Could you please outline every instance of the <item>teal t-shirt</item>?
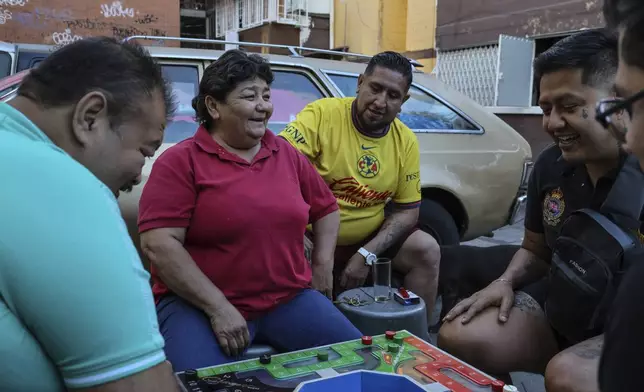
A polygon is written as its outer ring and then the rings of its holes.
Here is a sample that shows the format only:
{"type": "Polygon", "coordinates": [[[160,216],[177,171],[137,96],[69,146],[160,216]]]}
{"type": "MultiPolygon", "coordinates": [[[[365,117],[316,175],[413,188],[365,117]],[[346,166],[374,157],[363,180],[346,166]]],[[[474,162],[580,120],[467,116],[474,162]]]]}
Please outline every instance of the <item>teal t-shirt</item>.
{"type": "Polygon", "coordinates": [[[164,343],[159,331],[149,279],[128,233],[114,196],[92,173],[59,148],[24,115],[5,103],[0,103],[0,391],[58,391],[95,386],[140,372],[164,361],[164,343]]]}

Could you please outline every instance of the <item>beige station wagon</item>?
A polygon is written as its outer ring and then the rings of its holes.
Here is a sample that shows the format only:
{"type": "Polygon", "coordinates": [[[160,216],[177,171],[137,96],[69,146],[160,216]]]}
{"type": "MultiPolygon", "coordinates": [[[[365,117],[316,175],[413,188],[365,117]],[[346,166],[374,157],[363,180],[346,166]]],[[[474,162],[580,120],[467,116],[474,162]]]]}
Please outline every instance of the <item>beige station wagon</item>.
{"type": "MultiPolygon", "coordinates": [[[[429,74],[416,70],[411,91],[411,98],[405,103],[399,116],[417,135],[421,153],[421,178],[423,201],[420,214],[420,227],[436,237],[440,244],[453,244],[485,235],[513,221],[520,206],[524,203],[528,176],[532,166],[530,146],[526,140],[502,120],[480,105],[452,88],[445,85],[429,74]]],[[[278,134],[309,102],[325,97],[343,97],[355,94],[358,76],[366,67],[365,60],[368,56],[326,51],[316,51],[355,58],[362,61],[329,60],[302,56],[301,52],[314,53],[315,49],[281,46],[281,50],[290,50],[292,55],[265,55],[272,65],[275,78],[272,88],[274,112],[269,124],[270,130],[278,134]]],[[[150,46],[149,51],[163,65],[163,72],[172,85],[179,104],[178,112],[166,129],[164,144],[156,155],[176,143],[191,136],[196,129],[191,101],[198,91],[198,84],[205,68],[224,52],[219,50],[150,46]]],[[[139,195],[154,162],[154,157],[144,167],[144,182],[128,194],[122,194],[119,201],[126,222],[137,245],[136,223],[139,195]]],[[[0,99],[6,101],[15,95],[15,90],[26,71],[0,80],[0,99]]],[[[210,40],[185,40],[216,44],[225,42],[210,40]]],[[[241,46],[272,46],[252,43],[235,43],[241,46]]],[[[154,38],[178,41],[182,38],[154,38]]],[[[12,52],[14,61],[18,61],[17,54],[12,52]]]]}

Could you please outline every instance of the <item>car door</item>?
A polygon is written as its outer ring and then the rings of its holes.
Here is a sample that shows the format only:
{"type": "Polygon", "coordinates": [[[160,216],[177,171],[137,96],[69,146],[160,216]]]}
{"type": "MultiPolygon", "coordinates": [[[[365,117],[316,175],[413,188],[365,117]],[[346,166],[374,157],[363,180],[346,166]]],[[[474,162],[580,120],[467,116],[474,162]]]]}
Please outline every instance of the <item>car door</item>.
{"type": "MultiPolygon", "coordinates": [[[[402,111],[397,117],[416,133],[451,133],[480,134],[484,131],[464,114],[451,107],[420,85],[414,82],[409,90],[410,98],[402,107],[402,111]]],[[[359,75],[350,73],[326,70],[322,71],[344,96],[354,96],[359,75]]]]}
{"type": "Polygon", "coordinates": [[[176,111],[174,115],[167,125],[164,137],[164,144],[174,144],[192,136],[195,132],[198,126],[195,120],[195,112],[192,106],[192,100],[198,93],[200,80],[203,73],[203,69],[202,64],[198,61],[163,61],[161,65],[164,76],[172,88],[177,106],[176,111]]]}
{"type": "Polygon", "coordinates": [[[274,81],[271,87],[271,98],[274,108],[273,114],[268,124],[268,128],[276,134],[280,133],[290,121],[294,120],[297,114],[309,103],[319,99],[331,96],[330,92],[317,76],[313,69],[302,65],[272,65],[274,77],[274,81]]]}
{"type": "MultiPolygon", "coordinates": [[[[415,132],[419,143],[421,167],[421,181],[423,192],[423,200],[431,200],[437,203],[451,215],[459,228],[466,228],[467,239],[485,234],[491,228],[496,229],[504,224],[514,201],[520,180],[525,157],[523,150],[527,143],[504,123],[492,121],[492,116],[481,116],[481,107],[478,114],[469,117],[467,112],[456,106],[458,95],[443,87],[436,91],[427,87],[434,84],[426,74],[414,75],[414,82],[410,89],[410,97],[402,107],[399,119],[415,132]],[[471,118],[484,119],[486,126],[493,123],[494,127],[486,127],[471,118]],[[452,97],[451,103],[440,94],[452,97]]],[[[344,96],[354,96],[359,74],[322,69],[323,74],[344,96]]],[[[436,208],[429,212],[421,210],[421,222],[431,220],[431,216],[438,216],[436,208]]],[[[474,104],[469,103],[462,106],[470,109],[474,104]]]]}
{"type": "Polygon", "coordinates": [[[9,76],[15,72],[14,60],[15,56],[15,45],[4,42],[0,42],[0,79],[9,76]]]}
{"type": "Polygon", "coordinates": [[[145,268],[149,269],[149,262],[140,249],[140,241],[137,222],[138,214],[138,204],[143,188],[152,168],[155,159],[160,156],[163,151],[180,141],[192,136],[196,131],[198,126],[194,118],[195,113],[191,103],[193,97],[197,95],[200,78],[203,73],[203,64],[199,61],[185,61],[160,59],[163,74],[171,86],[178,108],[167,124],[162,145],[153,158],[146,161],[142,175],[142,182],[130,192],[122,193],[119,198],[119,206],[130,235],[138,251],[145,268]]]}

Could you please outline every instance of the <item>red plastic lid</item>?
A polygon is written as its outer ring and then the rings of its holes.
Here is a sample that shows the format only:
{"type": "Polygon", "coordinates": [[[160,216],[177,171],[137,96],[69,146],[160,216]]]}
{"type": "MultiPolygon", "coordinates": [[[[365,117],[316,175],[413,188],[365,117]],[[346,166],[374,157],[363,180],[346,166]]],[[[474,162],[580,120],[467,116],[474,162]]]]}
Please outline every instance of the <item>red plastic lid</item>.
{"type": "Polygon", "coordinates": [[[502,381],[498,380],[494,380],[491,385],[492,387],[492,392],[503,392],[503,388],[505,385],[506,384],[502,381]]]}

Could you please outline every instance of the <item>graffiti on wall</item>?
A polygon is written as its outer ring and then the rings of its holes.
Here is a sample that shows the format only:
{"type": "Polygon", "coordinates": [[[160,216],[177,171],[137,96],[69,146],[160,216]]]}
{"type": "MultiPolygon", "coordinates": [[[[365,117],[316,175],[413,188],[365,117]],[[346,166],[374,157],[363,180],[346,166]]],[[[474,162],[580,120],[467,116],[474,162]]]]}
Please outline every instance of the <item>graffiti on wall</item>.
{"type": "Polygon", "coordinates": [[[29,0],[0,0],[0,25],[4,25],[8,21],[13,19],[13,11],[5,7],[14,6],[23,7],[29,0]]]}
{"type": "Polygon", "coordinates": [[[70,29],[65,29],[65,32],[55,32],[50,36],[55,46],[60,47],[79,40],[83,38],[82,36],[73,34],[70,29]]]}
{"type": "Polygon", "coordinates": [[[110,4],[105,4],[101,5],[101,13],[104,17],[109,18],[134,18],[135,14],[139,14],[132,8],[124,8],[122,3],[119,1],[115,1],[110,4]]]}
{"type": "Polygon", "coordinates": [[[24,6],[27,2],[28,4],[28,0],[0,0],[0,6],[24,6]]]}
{"type": "Polygon", "coordinates": [[[13,31],[18,33],[0,33],[0,40],[13,41],[25,43],[43,43],[61,46],[92,35],[111,35],[119,39],[132,35],[143,35],[166,36],[166,30],[157,27],[162,20],[159,16],[151,13],[140,12],[129,4],[127,0],[115,1],[107,0],[94,11],[96,16],[78,15],[76,10],[69,7],[59,8],[47,7],[47,1],[37,2],[31,0],[0,0],[0,25],[7,25],[11,28],[5,31],[13,31]],[[24,7],[29,4],[34,8],[24,7]]]}
{"type": "Polygon", "coordinates": [[[2,25],[6,23],[7,21],[12,19],[12,12],[6,9],[0,9],[0,25],[2,25]]]}
{"type": "Polygon", "coordinates": [[[72,12],[68,9],[60,9],[41,7],[35,7],[32,12],[27,12],[23,11],[14,13],[13,18],[25,28],[39,30],[46,30],[51,31],[51,24],[72,19],[72,12]]]}

